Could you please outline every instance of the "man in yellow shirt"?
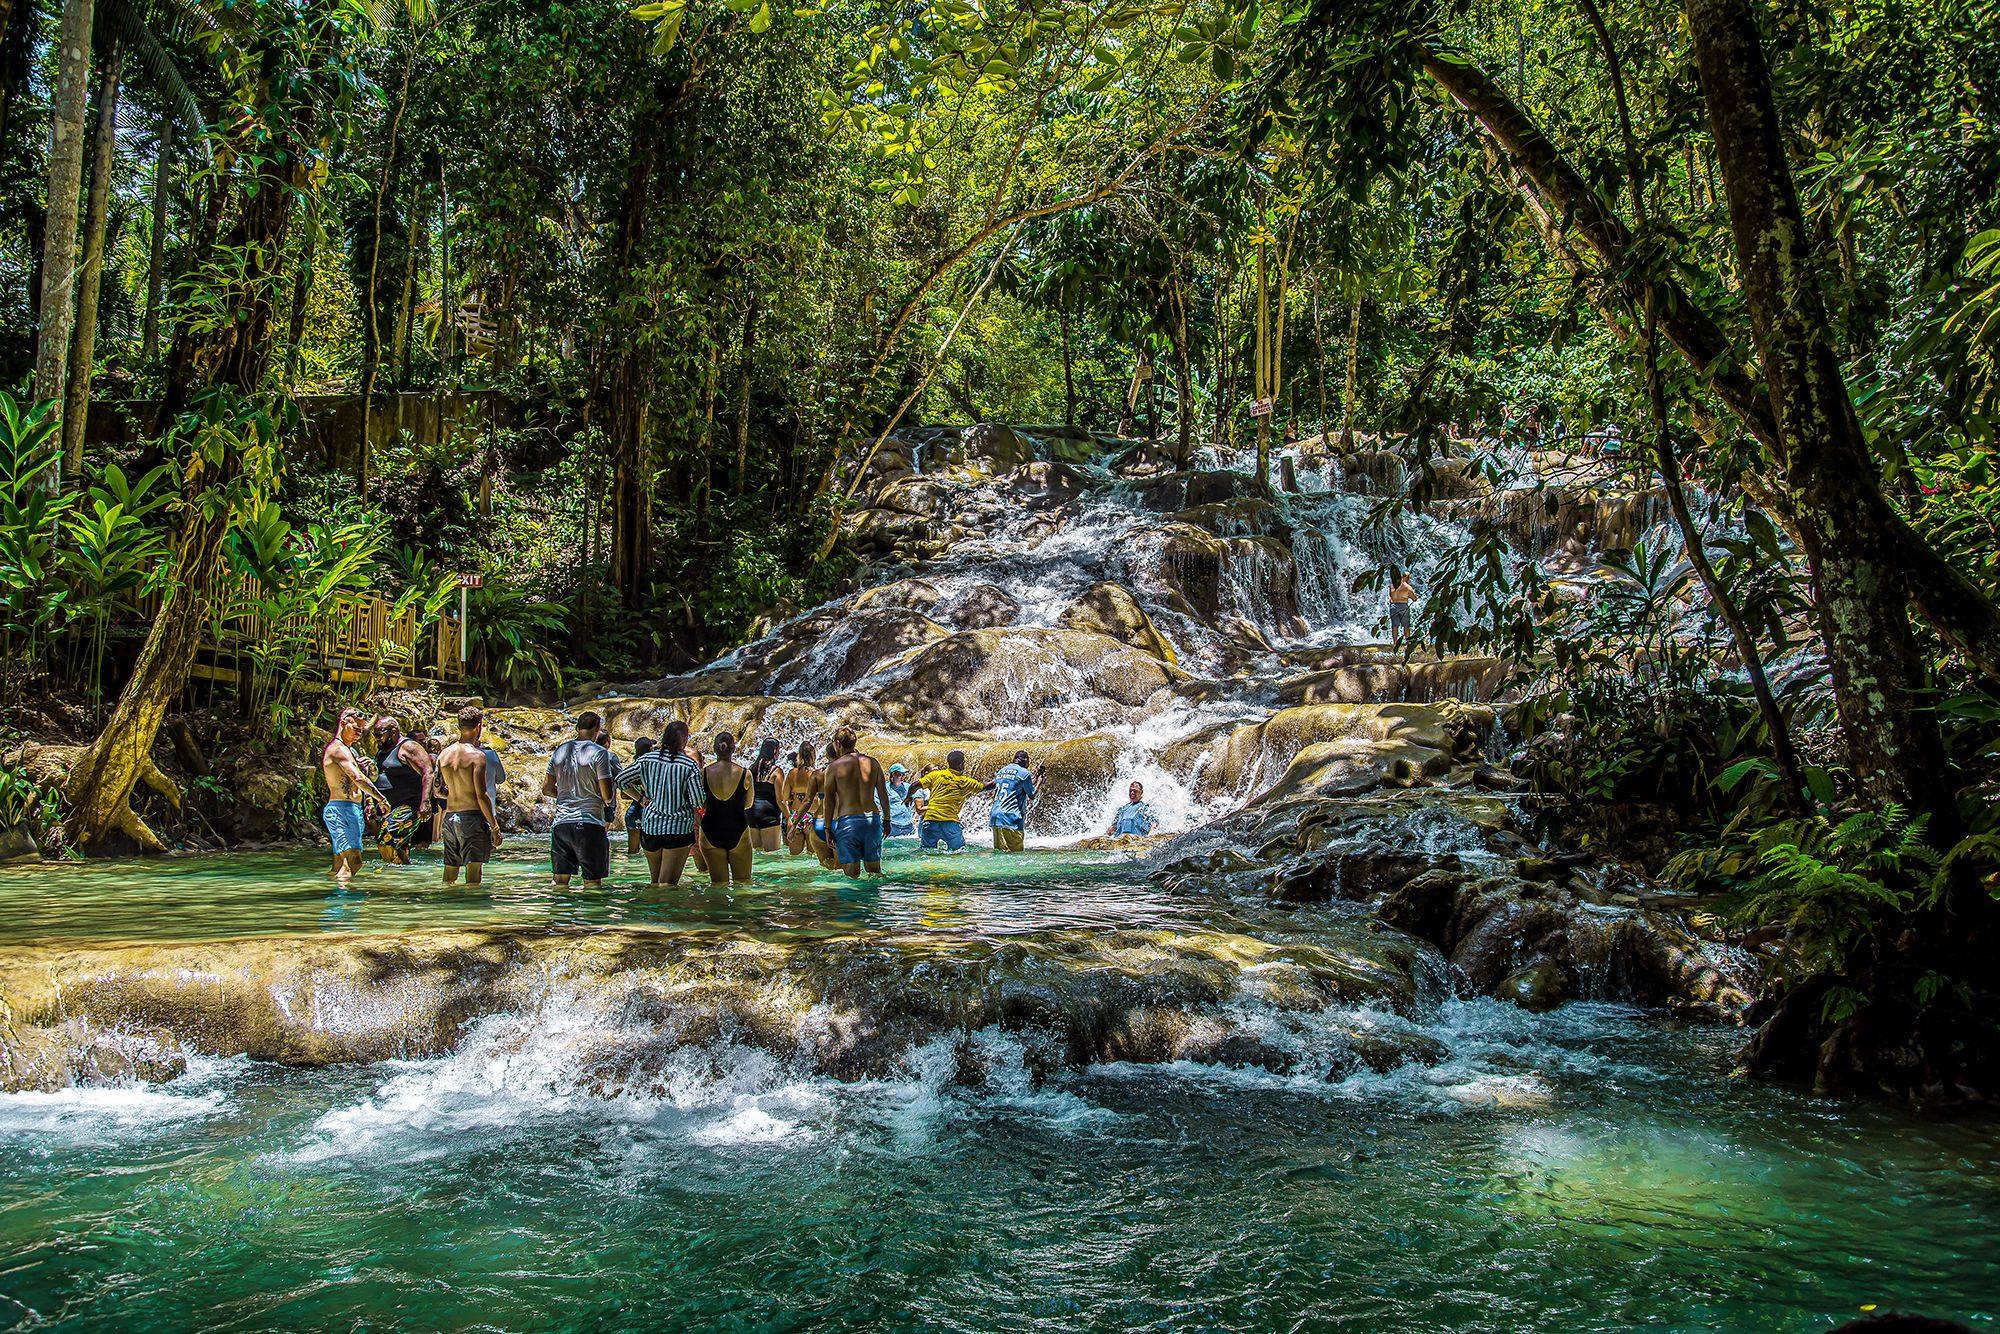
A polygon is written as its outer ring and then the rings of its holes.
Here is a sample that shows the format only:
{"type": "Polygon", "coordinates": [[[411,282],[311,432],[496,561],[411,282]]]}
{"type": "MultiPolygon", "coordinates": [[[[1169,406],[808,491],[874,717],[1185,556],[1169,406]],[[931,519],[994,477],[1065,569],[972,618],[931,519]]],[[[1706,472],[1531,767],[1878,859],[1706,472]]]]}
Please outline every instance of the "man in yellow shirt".
{"type": "Polygon", "coordinates": [[[973,795],[992,790],[994,785],[971,778],[963,772],[966,761],[965,752],[954,750],[947,755],[944,768],[935,769],[923,775],[920,783],[930,791],[920,827],[920,850],[927,851],[940,845],[954,854],[964,848],[964,840],[960,816],[964,802],[973,795]]]}

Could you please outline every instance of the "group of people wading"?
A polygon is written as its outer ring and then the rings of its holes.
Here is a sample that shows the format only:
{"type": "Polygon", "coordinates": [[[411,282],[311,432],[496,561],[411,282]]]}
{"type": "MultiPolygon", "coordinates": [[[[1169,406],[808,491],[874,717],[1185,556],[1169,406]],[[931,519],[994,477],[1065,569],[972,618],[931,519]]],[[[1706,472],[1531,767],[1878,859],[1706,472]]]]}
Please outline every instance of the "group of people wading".
{"type": "MultiPolygon", "coordinates": [[[[632,762],[622,766],[607,745],[601,715],[587,710],[575,718],[575,734],[551,752],[540,791],[555,803],[548,843],[555,885],[596,887],[609,875],[611,835],[623,829],[628,851],[644,854],[654,886],[678,886],[691,858],[717,887],[750,881],[755,852],[807,854],[851,877],[879,874],[886,841],[915,837],[920,850],[958,852],[966,846],[961,814],[970,797],[993,793],[990,821],[996,852],[1023,852],[1027,817],[1046,773],[1021,750],[987,782],[968,776],[964,751],[952,750],[941,765],[913,780],[906,767],[859,752],[852,728],[838,728],[823,766],[812,743],[800,745],[781,766],[779,741],[766,737],[747,769],[737,758],[737,737],[723,730],[712,737],[712,760],[694,745],[685,722],[671,721],[659,738],[638,737],[632,762]]],[[[323,818],[332,843],[334,878],[344,883],[360,868],[370,806],[378,807],[377,847],[384,862],[407,864],[412,847],[437,842],[442,850],[445,883],[480,884],[483,865],[503,843],[495,802],[506,772],[498,752],[483,743],[484,711],[471,706],[459,711],[457,741],[404,735],[395,719],[352,709],[342,712],[320,761],[329,796],[323,818]],[[371,733],[376,743],[371,779],[356,748],[371,733]]],[[[1115,836],[1150,835],[1155,821],[1137,782],[1105,833],[1115,836]]]]}

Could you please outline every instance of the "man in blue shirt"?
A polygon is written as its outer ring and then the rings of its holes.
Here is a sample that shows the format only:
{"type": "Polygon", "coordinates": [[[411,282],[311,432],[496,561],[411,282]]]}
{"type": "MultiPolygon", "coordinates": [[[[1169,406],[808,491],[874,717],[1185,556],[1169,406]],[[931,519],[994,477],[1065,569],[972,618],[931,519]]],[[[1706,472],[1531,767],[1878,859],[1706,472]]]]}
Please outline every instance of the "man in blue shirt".
{"type": "Polygon", "coordinates": [[[1143,799],[1143,785],[1135,781],[1130,785],[1128,803],[1119,809],[1107,831],[1107,835],[1116,837],[1139,836],[1149,836],[1153,831],[1155,817],[1143,799]]]}
{"type": "Polygon", "coordinates": [[[1037,781],[1043,771],[1030,772],[1027,766],[1030,757],[1026,751],[1018,751],[1012,763],[1000,768],[993,781],[994,796],[990,819],[996,852],[1019,852],[1024,850],[1024,827],[1029,804],[1036,791],[1037,781]]]}

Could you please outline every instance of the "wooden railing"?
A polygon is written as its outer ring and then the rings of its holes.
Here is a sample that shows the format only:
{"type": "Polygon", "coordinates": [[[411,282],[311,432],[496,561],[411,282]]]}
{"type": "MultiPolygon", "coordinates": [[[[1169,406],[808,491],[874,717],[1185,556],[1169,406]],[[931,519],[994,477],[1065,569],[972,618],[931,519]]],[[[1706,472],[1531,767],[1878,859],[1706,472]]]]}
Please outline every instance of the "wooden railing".
{"type": "MultiPolygon", "coordinates": [[[[447,614],[420,632],[418,610],[410,606],[397,613],[391,600],[365,593],[336,595],[329,603],[283,627],[309,645],[308,655],[330,680],[371,677],[389,684],[427,680],[461,681],[465,670],[460,658],[459,617],[447,614]]],[[[223,572],[207,593],[210,607],[220,606],[226,612],[219,622],[211,618],[203,643],[210,661],[197,664],[196,675],[233,680],[240,674],[237,659],[246,656],[251,648],[278,639],[277,627],[256,612],[262,590],[258,581],[223,572]]],[[[150,620],[161,607],[158,593],[142,598],[137,608],[142,619],[150,620]]]]}

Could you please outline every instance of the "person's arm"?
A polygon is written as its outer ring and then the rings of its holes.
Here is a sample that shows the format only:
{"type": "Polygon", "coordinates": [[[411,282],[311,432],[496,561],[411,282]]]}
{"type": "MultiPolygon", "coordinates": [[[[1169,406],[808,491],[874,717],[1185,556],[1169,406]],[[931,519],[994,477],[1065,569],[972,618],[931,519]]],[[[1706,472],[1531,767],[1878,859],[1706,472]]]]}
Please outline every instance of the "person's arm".
{"type": "Polygon", "coordinates": [[[739,784],[739,795],[742,808],[747,811],[754,805],[754,779],[749,770],[744,768],[739,784]]]}
{"type": "Polygon", "coordinates": [[[876,762],[873,766],[875,777],[875,792],[881,819],[881,832],[884,837],[889,836],[891,825],[891,802],[885,770],[876,762]]]}
{"type": "Polygon", "coordinates": [[[418,771],[420,780],[420,791],[417,805],[420,813],[432,794],[433,768],[429,753],[424,746],[407,738],[397,749],[404,762],[418,771]]]}
{"type": "Polygon", "coordinates": [[[350,791],[362,791],[385,809],[389,808],[388,800],[362,771],[351,749],[343,744],[339,764],[350,785],[350,791]]]}
{"type": "Polygon", "coordinates": [[[541,789],[542,796],[555,796],[558,792],[554,768],[554,756],[552,755],[545,773],[545,777],[541,789]]]}
{"type": "Polygon", "coordinates": [[[483,753],[475,752],[474,761],[471,766],[475,794],[479,809],[487,824],[493,848],[498,848],[503,843],[503,835],[486,781],[487,762],[483,753]]]}

